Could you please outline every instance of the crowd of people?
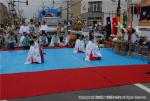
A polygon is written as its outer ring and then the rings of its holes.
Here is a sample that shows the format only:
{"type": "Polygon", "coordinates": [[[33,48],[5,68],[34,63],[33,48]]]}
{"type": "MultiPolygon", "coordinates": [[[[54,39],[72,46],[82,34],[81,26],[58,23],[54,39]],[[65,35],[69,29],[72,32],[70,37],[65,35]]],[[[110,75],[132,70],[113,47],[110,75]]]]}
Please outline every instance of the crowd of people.
{"type": "Polygon", "coordinates": [[[35,22],[32,20],[28,23],[24,23],[19,26],[13,26],[10,24],[5,25],[7,26],[2,26],[1,24],[0,29],[0,48],[4,48],[13,49],[14,47],[18,47],[29,48],[30,46],[30,41],[32,40],[36,40],[34,39],[38,40],[41,45],[44,46],[53,45],[51,44],[55,43],[50,40],[52,36],[53,41],[56,41],[56,36],[59,36],[61,32],[61,26],[59,22],[57,27],[55,35],[51,36],[48,34],[47,33],[48,27],[45,22],[39,23],[41,22],[35,22]]]}

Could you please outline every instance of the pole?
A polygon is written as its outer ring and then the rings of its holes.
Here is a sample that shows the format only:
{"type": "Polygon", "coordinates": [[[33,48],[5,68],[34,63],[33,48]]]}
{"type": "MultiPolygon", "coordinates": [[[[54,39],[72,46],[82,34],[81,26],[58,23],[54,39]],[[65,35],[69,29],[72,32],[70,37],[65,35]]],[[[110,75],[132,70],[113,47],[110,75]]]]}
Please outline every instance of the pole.
{"type": "Polygon", "coordinates": [[[67,32],[68,34],[68,29],[69,17],[69,0],[67,0],[67,32]]]}
{"type": "Polygon", "coordinates": [[[52,3],[52,8],[54,8],[55,1],[53,0],[52,3]]]}
{"type": "Polygon", "coordinates": [[[117,15],[118,21],[117,30],[117,34],[121,33],[120,32],[120,21],[121,9],[120,2],[122,1],[118,0],[117,15]]]}
{"type": "Polygon", "coordinates": [[[15,5],[14,2],[15,4],[14,0],[10,1],[12,2],[12,10],[11,8],[12,12],[11,11],[12,15],[12,25],[14,25],[14,13],[15,9],[14,8],[15,5]]]}
{"type": "Polygon", "coordinates": [[[120,18],[121,13],[120,9],[121,10],[120,2],[122,1],[118,0],[118,4],[117,11],[117,16],[119,16],[120,18]]]}

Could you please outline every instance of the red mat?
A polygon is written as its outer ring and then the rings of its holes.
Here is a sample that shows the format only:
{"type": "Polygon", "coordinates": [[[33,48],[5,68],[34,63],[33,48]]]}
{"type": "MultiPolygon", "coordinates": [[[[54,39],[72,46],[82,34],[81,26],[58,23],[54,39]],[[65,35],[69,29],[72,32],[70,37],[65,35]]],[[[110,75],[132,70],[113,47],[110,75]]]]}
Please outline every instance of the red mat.
{"type": "Polygon", "coordinates": [[[150,65],[141,65],[139,66],[127,66],[119,67],[121,66],[107,67],[99,67],[93,68],[93,67],[81,69],[60,70],[54,70],[38,72],[30,73],[7,74],[1,74],[0,76],[1,86],[0,99],[7,99],[22,98],[36,96],[51,94],[53,94],[70,91],[81,90],[86,90],[102,88],[106,88],[116,86],[127,85],[125,84],[143,83],[150,82],[150,76],[144,73],[150,71],[150,65]]]}

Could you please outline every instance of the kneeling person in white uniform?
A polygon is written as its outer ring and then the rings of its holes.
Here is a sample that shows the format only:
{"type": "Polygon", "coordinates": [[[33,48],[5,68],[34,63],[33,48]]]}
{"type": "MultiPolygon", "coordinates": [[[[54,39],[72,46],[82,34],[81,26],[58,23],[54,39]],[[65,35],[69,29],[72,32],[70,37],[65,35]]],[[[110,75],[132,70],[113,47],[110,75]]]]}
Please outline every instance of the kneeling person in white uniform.
{"type": "Polygon", "coordinates": [[[85,60],[93,61],[96,60],[100,60],[102,57],[101,52],[100,54],[99,48],[96,42],[94,42],[94,37],[91,35],[89,39],[89,41],[86,47],[86,52],[85,50],[86,54],[85,60]]]}
{"type": "Polygon", "coordinates": [[[74,53],[81,53],[85,52],[85,44],[83,38],[84,40],[84,36],[80,35],[82,36],[79,36],[79,37],[76,41],[74,49],[74,53]]]}
{"type": "Polygon", "coordinates": [[[44,62],[43,58],[44,60],[43,55],[43,53],[42,53],[40,48],[37,42],[36,44],[34,41],[31,41],[30,44],[30,46],[31,44],[30,49],[28,53],[27,59],[25,64],[32,64],[39,63],[43,63],[44,62]]]}

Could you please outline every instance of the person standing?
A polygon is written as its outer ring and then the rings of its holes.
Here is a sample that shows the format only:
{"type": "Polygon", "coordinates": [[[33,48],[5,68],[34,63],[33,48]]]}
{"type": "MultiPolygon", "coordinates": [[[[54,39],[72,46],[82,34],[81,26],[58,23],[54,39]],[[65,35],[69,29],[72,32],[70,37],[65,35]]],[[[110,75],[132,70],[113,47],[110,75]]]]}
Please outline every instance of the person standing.
{"type": "Polygon", "coordinates": [[[43,22],[40,26],[40,32],[44,31],[47,32],[48,28],[48,27],[45,21],[43,21],[43,22]]]}
{"type": "Polygon", "coordinates": [[[58,37],[61,33],[61,23],[58,23],[57,28],[56,26],[56,30],[58,37]]]}
{"type": "Polygon", "coordinates": [[[25,32],[28,34],[31,32],[29,32],[29,28],[28,24],[24,23],[20,26],[19,33],[22,34],[25,32]]]}
{"type": "MultiPolygon", "coordinates": [[[[32,35],[33,34],[35,34],[35,25],[33,19],[31,19],[29,25],[28,23],[29,31],[32,35]]],[[[36,35],[34,35],[34,36],[35,36],[36,35]]]]}

